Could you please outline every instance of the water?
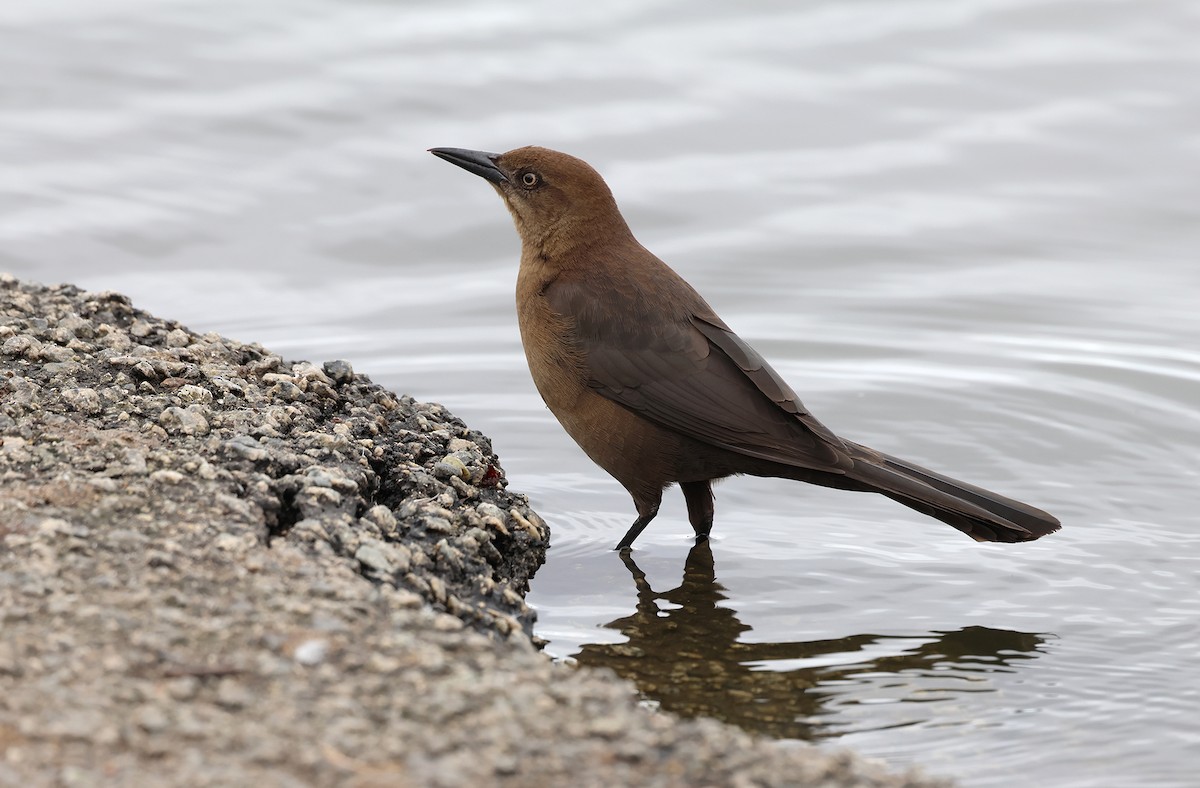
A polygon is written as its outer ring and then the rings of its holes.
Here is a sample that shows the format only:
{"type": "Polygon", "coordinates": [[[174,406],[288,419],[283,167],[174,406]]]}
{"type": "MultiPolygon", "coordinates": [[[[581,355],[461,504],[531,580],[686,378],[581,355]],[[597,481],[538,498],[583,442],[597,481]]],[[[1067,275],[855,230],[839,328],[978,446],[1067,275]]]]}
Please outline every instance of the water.
{"type": "Polygon", "coordinates": [[[780,738],[810,740],[953,776],[970,786],[1010,785],[1013,774],[1051,786],[1194,785],[1200,764],[1200,517],[1197,513],[1200,383],[1200,14],[1195,3],[995,0],[781,3],[737,11],[723,3],[629,2],[565,11],[557,4],[96,0],[5,0],[0,14],[0,267],[24,277],[127,292],[153,312],[314,361],[344,357],[385,385],[443,403],[492,436],[512,481],[551,523],[555,545],[531,592],[552,655],[607,666],[637,680],[648,702],[686,714],[708,714],[780,738]],[[609,550],[634,517],[626,494],[578,452],[541,405],[524,369],[511,301],[518,245],[507,215],[487,185],[423,152],[436,144],[502,150],[534,142],[582,155],[604,171],[639,238],[680,270],[793,384],[816,415],[843,435],[1030,501],[1062,517],[1064,531],[1028,546],[977,545],[884,499],[752,478],[722,484],[712,550],[692,551],[681,499],[673,492],[628,565],[609,550]]]}

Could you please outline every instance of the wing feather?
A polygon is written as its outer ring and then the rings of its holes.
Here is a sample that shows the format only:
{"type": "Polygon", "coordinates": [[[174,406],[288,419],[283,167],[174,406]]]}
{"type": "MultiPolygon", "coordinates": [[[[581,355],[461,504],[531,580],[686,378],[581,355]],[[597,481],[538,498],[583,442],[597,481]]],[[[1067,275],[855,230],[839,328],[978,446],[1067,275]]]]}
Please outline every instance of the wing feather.
{"type": "Polygon", "coordinates": [[[582,354],[592,389],[658,425],[739,454],[794,466],[838,473],[854,465],[843,442],[808,412],[792,389],[757,352],[729,329],[702,299],[688,287],[689,304],[658,303],[639,287],[610,283],[603,312],[597,308],[597,295],[580,282],[557,281],[544,291],[553,309],[569,319],[574,327],[572,339],[582,354]]]}

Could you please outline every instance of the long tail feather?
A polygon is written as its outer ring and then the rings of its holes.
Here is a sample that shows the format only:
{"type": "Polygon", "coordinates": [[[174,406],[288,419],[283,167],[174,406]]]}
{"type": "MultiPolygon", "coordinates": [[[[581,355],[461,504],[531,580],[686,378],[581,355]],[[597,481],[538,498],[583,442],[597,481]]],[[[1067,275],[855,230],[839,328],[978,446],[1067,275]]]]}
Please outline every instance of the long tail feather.
{"type": "Polygon", "coordinates": [[[946,476],[898,458],[846,441],[852,452],[856,467],[846,475],[898,502],[950,525],[979,541],[1004,542],[1030,541],[1059,530],[1061,524],[1055,517],[1039,509],[991,491],[946,476]]]}

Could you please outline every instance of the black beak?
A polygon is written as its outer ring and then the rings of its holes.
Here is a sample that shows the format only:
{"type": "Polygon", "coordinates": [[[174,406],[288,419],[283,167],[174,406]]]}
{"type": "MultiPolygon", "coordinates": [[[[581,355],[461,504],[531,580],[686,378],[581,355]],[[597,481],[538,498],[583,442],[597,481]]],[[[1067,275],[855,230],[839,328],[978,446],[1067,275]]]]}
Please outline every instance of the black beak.
{"type": "Polygon", "coordinates": [[[507,183],[507,178],[496,165],[494,160],[501,154],[455,148],[430,148],[429,152],[443,159],[483,178],[494,184],[507,183]]]}

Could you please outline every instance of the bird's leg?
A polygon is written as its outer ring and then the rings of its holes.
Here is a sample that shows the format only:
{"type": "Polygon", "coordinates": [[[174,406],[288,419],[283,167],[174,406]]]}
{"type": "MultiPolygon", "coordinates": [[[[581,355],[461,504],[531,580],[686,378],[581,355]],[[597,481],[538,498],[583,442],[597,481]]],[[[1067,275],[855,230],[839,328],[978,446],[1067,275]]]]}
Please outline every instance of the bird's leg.
{"type": "Polygon", "coordinates": [[[708,538],[714,520],[714,497],[708,480],[689,482],[680,482],[680,488],[685,498],[690,522],[696,533],[696,537],[698,542],[708,538]]]}
{"type": "Polygon", "coordinates": [[[649,524],[658,513],[661,501],[661,491],[654,497],[641,500],[635,498],[635,505],[639,515],[628,531],[615,548],[617,550],[629,550],[634,541],[649,524]]]}

